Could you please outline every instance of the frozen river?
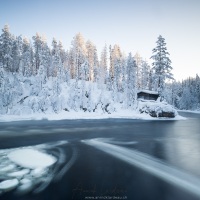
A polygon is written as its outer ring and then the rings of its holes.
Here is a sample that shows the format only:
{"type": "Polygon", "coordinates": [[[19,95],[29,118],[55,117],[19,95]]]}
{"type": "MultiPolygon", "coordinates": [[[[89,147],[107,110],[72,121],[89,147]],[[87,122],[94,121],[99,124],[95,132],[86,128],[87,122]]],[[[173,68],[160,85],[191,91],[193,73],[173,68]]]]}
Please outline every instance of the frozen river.
{"type": "Polygon", "coordinates": [[[15,187],[7,189],[0,189],[0,199],[54,200],[87,199],[120,199],[141,200],[139,199],[166,200],[178,199],[185,200],[200,199],[200,114],[194,114],[181,112],[181,115],[187,117],[187,120],[174,121],[170,120],[164,121],[154,121],[119,119],[89,120],[31,121],[12,122],[0,123],[0,168],[0,182],[11,180],[15,180],[15,187]],[[9,153],[16,153],[16,147],[18,152],[27,148],[33,152],[36,152],[44,157],[49,155],[57,160],[51,165],[45,168],[35,169],[31,168],[30,165],[24,166],[9,160],[9,153]],[[7,165],[15,167],[2,171],[1,169],[7,165]]]}

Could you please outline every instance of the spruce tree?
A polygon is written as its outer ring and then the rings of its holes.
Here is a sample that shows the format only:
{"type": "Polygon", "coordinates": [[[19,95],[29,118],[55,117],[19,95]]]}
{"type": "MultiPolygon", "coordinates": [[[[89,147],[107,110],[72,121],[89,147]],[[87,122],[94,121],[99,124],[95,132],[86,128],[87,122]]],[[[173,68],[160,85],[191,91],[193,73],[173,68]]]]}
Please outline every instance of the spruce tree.
{"type": "Polygon", "coordinates": [[[126,101],[127,99],[126,107],[128,108],[129,106],[133,106],[133,104],[134,104],[136,100],[137,84],[137,74],[136,69],[137,71],[137,66],[135,61],[134,58],[133,58],[131,53],[129,53],[129,55],[127,59],[127,67],[126,71],[127,75],[126,82],[126,101]]]}
{"type": "Polygon", "coordinates": [[[169,56],[169,53],[167,51],[165,40],[161,35],[158,38],[157,43],[156,41],[157,45],[152,51],[153,51],[153,56],[152,54],[151,58],[153,61],[152,65],[153,67],[153,76],[154,84],[153,82],[154,88],[157,92],[158,91],[161,97],[165,86],[165,83],[166,79],[173,79],[173,75],[171,72],[172,68],[171,65],[171,61],[168,56],[169,56]]]}
{"type": "Polygon", "coordinates": [[[14,38],[11,34],[9,28],[8,24],[7,26],[6,24],[2,30],[2,34],[0,36],[0,61],[3,65],[3,66],[6,71],[10,71],[11,70],[12,62],[13,58],[12,60],[12,51],[14,38]]]}

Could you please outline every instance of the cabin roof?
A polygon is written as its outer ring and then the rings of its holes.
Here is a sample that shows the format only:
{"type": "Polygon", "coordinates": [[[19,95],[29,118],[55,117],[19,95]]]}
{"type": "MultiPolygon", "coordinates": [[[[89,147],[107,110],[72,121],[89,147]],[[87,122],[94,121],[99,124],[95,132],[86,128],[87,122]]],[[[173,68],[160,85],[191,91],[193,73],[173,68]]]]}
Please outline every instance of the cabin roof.
{"type": "Polygon", "coordinates": [[[140,94],[138,93],[144,93],[148,94],[159,95],[158,92],[149,90],[140,90],[136,93],[140,94]]]}

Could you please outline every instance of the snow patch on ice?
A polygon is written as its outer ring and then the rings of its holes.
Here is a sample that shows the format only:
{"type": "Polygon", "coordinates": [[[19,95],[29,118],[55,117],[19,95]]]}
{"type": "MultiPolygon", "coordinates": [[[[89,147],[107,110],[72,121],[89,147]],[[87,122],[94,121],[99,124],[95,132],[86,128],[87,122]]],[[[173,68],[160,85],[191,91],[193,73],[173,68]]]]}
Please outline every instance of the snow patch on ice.
{"type": "Polygon", "coordinates": [[[32,169],[31,175],[35,177],[39,177],[45,173],[46,173],[46,172],[45,168],[37,168],[33,170],[32,169]]]}
{"type": "Polygon", "coordinates": [[[8,176],[13,177],[20,177],[24,176],[24,175],[29,173],[30,170],[28,169],[24,169],[19,171],[13,172],[8,174],[8,176]]]}
{"type": "Polygon", "coordinates": [[[16,179],[10,179],[12,180],[7,180],[0,182],[0,189],[3,190],[8,190],[6,191],[14,189],[16,186],[17,188],[17,186],[19,183],[20,182],[16,179]]]}
{"type": "Polygon", "coordinates": [[[25,149],[19,149],[9,153],[8,156],[9,159],[13,162],[23,167],[31,169],[42,168],[48,167],[52,165],[56,162],[57,159],[54,156],[46,154],[37,150],[33,149],[23,148],[25,149]]]}
{"type": "Polygon", "coordinates": [[[16,165],[12,164],[10,164],[1,168],[0,169],[0,173],[4,173],[12,170],[15,169],[16,165]]]}

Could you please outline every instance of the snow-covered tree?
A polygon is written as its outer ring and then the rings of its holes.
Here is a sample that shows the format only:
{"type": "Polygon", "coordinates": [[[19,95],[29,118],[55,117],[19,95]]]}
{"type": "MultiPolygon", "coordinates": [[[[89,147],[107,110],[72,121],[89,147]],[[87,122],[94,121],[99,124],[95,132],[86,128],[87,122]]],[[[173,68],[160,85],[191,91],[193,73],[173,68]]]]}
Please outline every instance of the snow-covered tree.
{"type": "Polygon", "coordinates": [[[52,59],[52,65],[51,74],[50,72],[51,76],[56,77],[59,71],[60,74],[62,69],[62,68],[61,64],[62,66],[60,55],[59,48],[57,42],[55,38],[53,38],[52,45],[52,53],[51,51],[52,59]]]}
{"type": "Polygon", "coordinates": [[[41,56],[41,61],[40,66],[44,67],[43,68],[43,72],[46,80],[46,78],[51,74],[49,74],[51,67],[51,61],[52,63],[51,57],[51,53],[50,48],[49,48],[45,37],[42,37],[42,46],[41,53],[40,58],[41,56]]]}
{"type": "Polygon", "coordinates": [[[89,67],[89,80],[92,81],[94,80],[94,51],[95,47],[93,43],[89,40],[86,42],[86,54],[87,54],[86,56],[88,61],[89,67]]]}
{"type": "Polygon", "coordinates": [[[200,78],[198,74],[196,74],[196,78],[195,83],[196,81],[195,88],[195,93],[197,97],[198,101],[198,108],[200,108],[200,78]]]}
{"type": "Polygon", "coordinates": [[[6,24],[2,30],[2,34],[0,36],[0,61],[3,65],[3,66],[6,71],[10,71],[11,69],[13,59],[12,56],[12,51],[14,38],[10,32],[8,24],[7,26],[6,24]]]}
{"type": "Polygon", "coordinates": [[[22,53],[21,64],[22,70],[21,68],[23,76],[28,77],[30,77],[33,73],[33,51],[29,41],[26,37],[23,40],[22,53]]]}
{"type": "Polygon", "coordinates": [[[126,79],[127,73],[126,75],[127,65],[127,57],[126,59],[125,55],[122,56],[121,65],[121,73],[120,77],[121,87],[121,92],[125,92],[126,84],[126,79]]]}
{"type": "Polygon", "coordinates": [[[190,90],[190,89],[189,85],[185,85],[187,86],[183,88],[183,92],[181,97],[179,101],[179,103],[180,109],[193,110],[197,107],[198,103],[198,101],[196,97],[197,96],[194,96],[190,90]]]}
{"type": "Polygon", "coordinates": [[[80,73],[80,79],[86,81],[90,80],[89,79],[89,64],[87,61],[83,63],[80,69],[81,70],[80,73]]]}
{"type": "Polygon", "coordinates": [[[135,62],[134,58],[133,58],[131,53],[130,52],[127,60],[127,71],[126,69],[127,73],[126,86],[126,107],[133,106],[136,100],[137,88],[137,66],[135,62]]]}
{"type": "Polygon", "coordinates": [[[114,68],[114,84],[116,87],[116,92],[122,91],[121,90],[121,80],[122,66],[122,62],[121,58],[117,58],[115,59],[114,68]]]}
{"type": "Polygon", "coordinates": [[[39,68],[41,64],[41,60],[42,44],[42,36],[38,33],[36,33],[36,35],[32,37],[33,41],[34,51],[34,62],[33,75],[36,75],[39,68]]]}
{"type": "Polygon", "coordinates": [[[100,71],[98,57],[96,46],[94,46],[94,82],[98,82],[100,79],[100,71]]]}
{"type": "Polygon", "coordinates": [[[71,60],[72,58],[71,64],[74,64],[71,67],[74,74],[74,76],[76,79],[80,79],[81,65],[85,62],[86,58],[86,49],[84,39],[80,32],[73,38],[71,52],[71,60]]]}
{"type": "Polygon", "coordinates": [[[5,75],[4,69],[2,64],[0,64],[0,92],[4,91],[3,90],[4,82],[4,73],[5,75]]]}
{"type": "Polygon", "coordinates": [[[115,66],[116,60],[121,58],[122,54],[121,51],[120,46],[115,44],[113,48],[110,46],[110,62],[109,75],[111,79],[114,79],[115,73],[114,75],[115,68],[114,70],[115,66]]]}
{"type": "Polygon", "coordinates": [[[63,47],[63,45],[61,41],[59,41],[58,44],[59,55],[61,60],[62,65],[64,66],[64,63],[66,62],[67,56],[66,58],[66,53],[63,47]]]}
{"type": "Polygon", "coordinates": [[[108,69],[108,64],[107,49],[107,45],[105,45],[101,53],[100,66],[101,70],[100,71],[101,75],[100,75],[102,80],[103,81],[101,82],[106,84],[107,83],[108,69]]]}
{"type": "Polygon", "coordinates": [[[142,60],[141,67],[141,75],[140,80],[141,78],[140,85],[140,89],[149,89],[149,85],[150,79],[149,81],[150,77],[150,67],[146,61],[142,60]]]}
{"type": "Polygon", "coordinates": [[[172,68],[171,65],[171,61],[168,56],[169,54],[167,51],[165,40],[161,35],[158,38],[157,43],[156,41],[157,45],[153,50],[153,54],[151,57],[151,58],[153,61],[152,66],[153,64],[153,71],[154,89],[158,91],[160,95],[162,95],[164,88],[166,79],[173,79],[173,76],[171,72],[172,68]]]}
{"type": "Polygon", "coordinates": [[[17,37],[13,40],[12,51],[12,65],[10,67],[10,71],[13,72],[17,72],[19,70],[21,57],[22,49],[22,39],[20,35],[19,37],[17,37]]]}
{"type": "Polygon", "coordinates": [[[135,62],[136,66],[136,70],[137,82],[137,87],[138,89],[142,89],[142,58],[138,52],[137,52],[134,57],[135,62]]]}
{"type": "Polygon", "coordinates": [[[106,44],[101,54],[99,63],[97,50],[95,44],[89,41],[85,44],[83,37],[80,33],[73,38],[72,45],[68,51],[64,49],[62,43],[53,38],[52,48],[49,47],[45,38],[41,35],[37,33],[33,38],[33,47],[32,41],[27,38],[22,39],[21,36],[13,36],[9,31],[9,27],[5,25],[0,36],[0,114],[19,114],[25,111],[30,113],[35,112],[53,112],[57,113],[63,110],[68,111],[72,110],[76,111],[83,110],[87,112],[105,112],[110,113],[116,111],[120,106],[126,108],[134,108],[136,101],[138,88],[143,89],[157,90],[171,104],[180,109],[200,109],[200,79],[198,74],[195,78],[189,78],[180,82],[167,82],[166,79],[172,79],[171,69],[171,62],[169,58],[164,39],[160,35],[157,42],[157,46],[153,51],[153,66],[151,70],[146,61],[137,53],[134,57],[130,54],[127,58],[122,52],[119,45],[110,46],[110,59],[108,58],[106,44]]]}
{"type": "Polygon", "coordinates": [[[69,51],[68,56],[68,66],[70,73],[70,77],[73,79],[77,78],[76,77],[76,73],[75,68],[76,70],[75,66],[76,62],[75,63],[75,58],[74,54],[75,56],[74,51],[72,47],[69,51]]]}

